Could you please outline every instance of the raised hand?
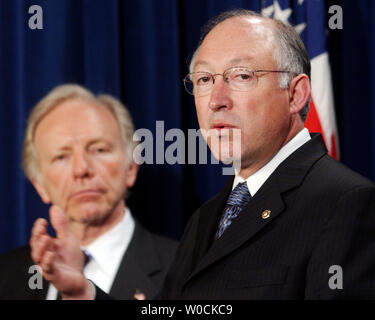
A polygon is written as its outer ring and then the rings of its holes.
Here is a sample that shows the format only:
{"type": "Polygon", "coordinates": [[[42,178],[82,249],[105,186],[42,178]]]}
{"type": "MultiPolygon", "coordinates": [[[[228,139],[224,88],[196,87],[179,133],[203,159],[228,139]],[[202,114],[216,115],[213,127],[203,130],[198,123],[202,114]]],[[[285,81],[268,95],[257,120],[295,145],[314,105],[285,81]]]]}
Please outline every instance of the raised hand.
{"type": "Polygon", "coordinates": [[[68,222],[67,218],[61,209],[56,206],[52,206],[49,213],[52,225],[56,232],[56,239],[47,234],[47,228],[48,222],[44,219],[37,219],[33,227],[30,242],[32,260],[42,268],[44,278],[53,284],[61,294],[64,299],[93,299],[92,284],[83,276],[84,256],[81,250],[78,241],[73,234],[68,228],[68,222]]]}

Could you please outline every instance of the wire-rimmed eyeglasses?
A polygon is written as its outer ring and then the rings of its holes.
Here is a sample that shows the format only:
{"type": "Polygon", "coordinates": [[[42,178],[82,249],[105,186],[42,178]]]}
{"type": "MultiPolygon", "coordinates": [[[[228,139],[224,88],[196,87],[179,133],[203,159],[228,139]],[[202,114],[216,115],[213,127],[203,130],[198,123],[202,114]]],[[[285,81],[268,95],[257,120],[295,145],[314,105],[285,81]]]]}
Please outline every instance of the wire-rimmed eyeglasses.
{"type": "Polygon", "coordinates": [[[221,74],[220,73],[214,74],[207,72],[197,72],[189,73],[183,80],[186,91],[190,94],[197,96],[203,96],[209,94],[215,82],[215,77],[219,75],[223,76],[224,81],[226,82],[231,90],[238,91],[248,91],[257,86],[258,77],[255,73],[295,73],[290,71],[270,70],[253,70],[247,67],[238,66],[232,67],[226,70],[221,74]]]}

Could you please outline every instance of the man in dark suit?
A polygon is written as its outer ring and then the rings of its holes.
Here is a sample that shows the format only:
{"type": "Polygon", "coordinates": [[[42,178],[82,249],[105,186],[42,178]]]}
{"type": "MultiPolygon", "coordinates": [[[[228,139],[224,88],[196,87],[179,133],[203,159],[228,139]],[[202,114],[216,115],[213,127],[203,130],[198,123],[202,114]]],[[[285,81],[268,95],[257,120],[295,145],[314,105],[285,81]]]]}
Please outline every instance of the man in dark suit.
{"type": "MultiPolygon", "coordinates": [[[[175,251],[177,244],[173,241],[147,231],[133,216],[125,201],[125,195],[128,189],[133,186],[137,175],[137,165],[133,162],[132,155],[135,145],[132,139],[134,128],[129,112],[120,102],[109,96],[96,97],[84,88],[76,85],[64,85],[56,88],[37,104],[31,113],[25,135],[23,154],[23,166],[25,173],[45,203],[54,205],[51,210],[58,210],[55,206],[63,207],[66,220],[66,226],[75,236],[88,258],[83,272],[104,290],[118,299],[134,299],[135,295],[151,299],[160,291],[165,275],[175,251]]],[[[34,272],[29,245],[0,256],[0,299],[55,299],[59,296],[56,288],[43,279],[40,288],[32,284],[34,272]]],[[[41,220],[45,226],[47,221],[41,220]]]]}
{"type": "MultiPolygon", "coordinates": [[[[194,95],[198,119],[211,150],[220,160],[236,164],[235,176],[229,180],[221,192],[198,209],[189,221],[165,282],[161,297],[165,299],[334,299],[375,298],[375,185],[328,156],[322,137],[317,134],[310,134],[304,127],[310,96],[310,61],[305,48],[298,35],[292,27],[271,19],[264,18],[250,11],[238,10],[223,13],[209,23],[192,60],[190,73],[185,79],[186,89],[194,95]]],[[[33,234],[33,257],[42,267],[48,278],[60,287],[65,299],[106,298],[102,291],[84,278],[78,268],[67,263],[69,255],[68,249],[75,245],[66,234],[63,224],[55,224],[61,239],[66,239],[66,247],[54,251],[49,248],[54,239],[46,238],[44,243],[38,243],[39,234],[44,235],[42,225],[35,224],[33,234]],[[61,282],[61,262],[70,267],[64,274],[65,281],[61,282]],[[65,258],[57,259],[56,254],[60,254],[65,258]]],[[[56,211],[56,218],[62,217],[56,211]]]]}
{"type": "MultiPolygon", "coordinates": [[[[244,11],[232,11],[220,15],[209,23],[191,63],[191,74],[185,79],[186,87],[194,96],[200,128],[206,129],[239,128],[242,134],[241,149],[241,166],[219,194],[199,208],[189,222],[164,287],[163,297],[167,299],[296,299],[375,298],[375,188],[373,183],[353,172],[327,155],[326,149],[321,135],[310,135],[304,127],[310,93],[310,60],[302,42],[291,26],[244,11]]],[[[211,150],[220,156],[214,145],[211,150]]]]}

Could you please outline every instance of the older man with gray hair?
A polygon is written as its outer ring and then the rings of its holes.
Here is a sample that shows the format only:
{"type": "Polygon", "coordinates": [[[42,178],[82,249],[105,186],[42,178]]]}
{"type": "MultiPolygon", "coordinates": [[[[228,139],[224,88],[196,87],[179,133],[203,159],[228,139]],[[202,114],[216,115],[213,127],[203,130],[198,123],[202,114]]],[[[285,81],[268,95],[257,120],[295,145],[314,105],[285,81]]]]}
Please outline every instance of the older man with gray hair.
{"type": "MultiPolygon", "coordinates": [[[[176,246],[173,241],[151,233],[142,227],[133,216],[126,204],[125,196],[127,192],[135,183],[138,167],[133,160],[133,151],[136,145],[133,139],[134,127],[128,110],[116,99],[108,95],[95,96],[87,90],[77,85],[68,84],[57,87],[38,103],[30,114],[24,138],[22,165],[26,176],[31,182],[44,203],[51,204],[51,221],[53,226],[63,224],[75,238],[77,243],[86,255],[86,263],[83,272],[106,292],[120,299],[133,299],[135,295],[152,299],[159,291],[176,246]],[[63,214],[59,218],[54,215],[55,210],[63,214]]],[[[55,287],[45,282],[41,290],[28,288],[28,269],[32,263],[30,256],[30,246],[13,250],[0,259],[0,298],[9,299],[55,299],[60,297],[55,287]]],[[[41,228],[37,234],[47,236],[46,232],[47,220],[40,219],[41,228]]],[[[54,246],[64,246],[64,241],[57,236],[54,246]]],[[[75,262],[73,257],[71,262],[79,264],[81,256],[75,262]]]]}

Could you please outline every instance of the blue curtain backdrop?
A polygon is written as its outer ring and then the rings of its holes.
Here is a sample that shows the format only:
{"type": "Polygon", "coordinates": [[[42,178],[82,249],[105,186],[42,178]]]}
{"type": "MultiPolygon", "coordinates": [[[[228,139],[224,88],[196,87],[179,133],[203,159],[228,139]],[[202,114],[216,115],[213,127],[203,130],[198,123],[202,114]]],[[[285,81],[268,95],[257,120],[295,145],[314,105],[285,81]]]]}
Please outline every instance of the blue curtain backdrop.
{"type": "MultiPolygon", "coordinates": [[[[48,208],[40,200],[30,183],[25,179],[21,170],[21,148],[26,119],[31,108],[56,85],[72,82],[86,86],[95,93],[109,93],[121,99],[131,111],[137,128],[147,128],[155,134],[156,120],[164,121],[164,132],[172,128],[181,128],[186,134],[189,128],[198,128],[192,97],[188,96],[184,91],[181,79],[188,71],[187,65],[199,38],[200,28],[208,19],[224,10],[239,7],[256,10],[262,7],[262,0],[201,0],[197,1],[173,0],[0,0],[0,204],[0,253],[27,243],[33,221],[38,217],[48,217],[48,208]],[[28,10],[31,5],[40,5],[43,10],[43,30],[31,30],[28,26],[29,15],[28,10]]],[[[374,91],[375,67],[375,27],[374,23],[375,5],[373,1],[347,1],[323,1],[327,13],[329,5],[338,4],[342,6],[344,14],[344,30],[327,30],[329,52],[331,60],[336,112],[340,139],[341,161],[350,167],[375,181],[375,95],[374,91]]],[[[187,220],[198,207],[221,189],[227,178],[221,174],[221,165],[152,165],[141,166],[138,179],[128,203],[135,215],[150,229],[165,235],[178,239],[181,235],[187,220]]]]}

